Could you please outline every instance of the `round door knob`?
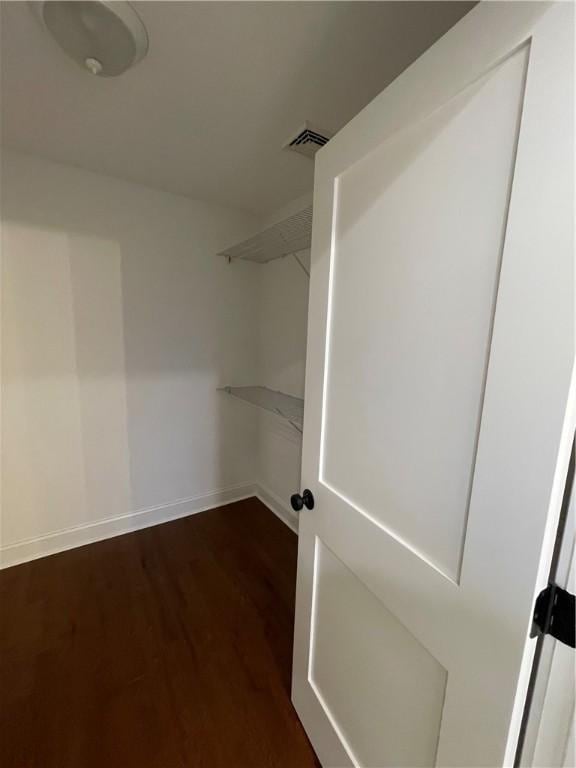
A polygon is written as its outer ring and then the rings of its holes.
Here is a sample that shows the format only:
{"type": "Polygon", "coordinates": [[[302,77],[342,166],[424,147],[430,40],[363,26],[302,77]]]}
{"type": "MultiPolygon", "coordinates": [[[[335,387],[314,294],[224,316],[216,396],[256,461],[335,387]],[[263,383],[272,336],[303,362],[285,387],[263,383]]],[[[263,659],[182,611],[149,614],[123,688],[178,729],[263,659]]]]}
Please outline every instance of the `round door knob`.
{"type": "Polygon", "coordinates": [[[296,511],[300,511],[304,506],[310,510],[314,508],[314,498],[312,493],[309,489],[305,489],[302,494],[295,494],[291,496],[291,504],[292,508],[296,511]]]}

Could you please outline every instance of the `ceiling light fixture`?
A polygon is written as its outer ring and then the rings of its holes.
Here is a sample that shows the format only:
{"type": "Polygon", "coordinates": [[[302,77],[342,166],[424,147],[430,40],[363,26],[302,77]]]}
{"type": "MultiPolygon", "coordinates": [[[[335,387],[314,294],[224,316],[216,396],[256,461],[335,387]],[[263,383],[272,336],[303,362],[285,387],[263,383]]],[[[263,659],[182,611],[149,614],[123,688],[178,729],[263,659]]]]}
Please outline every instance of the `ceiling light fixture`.
{"type": "Polygon", "coordinates": [[[31,3],[42,23],[65,52],[82,67],[93,75],[103,77],[113,77],[121,74],[133,66],[145,56],[148,49],[148,36],[144,24],[129,3],[122,0],[114,0],[110,2],[103,0],[46,0],[31,3]]]}

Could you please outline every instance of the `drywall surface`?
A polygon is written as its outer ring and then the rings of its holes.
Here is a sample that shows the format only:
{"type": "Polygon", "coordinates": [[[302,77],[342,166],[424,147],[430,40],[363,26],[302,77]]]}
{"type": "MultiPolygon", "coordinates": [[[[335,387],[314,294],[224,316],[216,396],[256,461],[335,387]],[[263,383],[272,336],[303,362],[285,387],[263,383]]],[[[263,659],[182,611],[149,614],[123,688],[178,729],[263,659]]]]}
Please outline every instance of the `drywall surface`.
{"type": "Polygon", "coordinates": [[[254,480],[257,454],[255,415],[215,390],[236,378],[250,380],[257,364],[259,267],[248,263],[232,270],[215,252],[252,233],[258,224],[251,216],[23,155],[4,152],[2,159],[2,549],[5,562],[35,555],[36,543],[51,537],[50,549],[59,549],[59,537],[73,533],[76,544],[89,539],[78,532],[89,528],[94,539],[99,523],[122,520],[121,530],[138,527],[143,514],[157,521],[247,492],[254,480]]]}
{"type": "Polygon", "coordinates": [[[150,54],[124,77],[106,81],[87,77],[80,68],[74,67],[30,12],[27,2],[0,3],[2,122],[3,140],[9,147],[182,194],[267,213],[312,186],[313,164],[280,149],[307,118],[322,128],[338,131],[471,8],[472,2],[427,2],[137,2],[136,6],[150,34],[150,54]]]}
{"type": "MultiPolygon", "coordinates": [[[[258,354],[261,382],[266,386],[301,398],[304,394],[309,279],[293,257],[286,257],[260,266],[259,283],[258,354]]],[[[300,489],[301,437],[292,427],[273,415],[263,413],[259,418],[258,467],[257,481],[277,504],[289,508],[289,496],[300,489]]],[[[311,194],[293,201],[265,221],[263,226],[268,226],[311,204],[313,198],[311,194]]],[[[309,253],[301,253],[301,259],[309,269],[309,253]]]]}

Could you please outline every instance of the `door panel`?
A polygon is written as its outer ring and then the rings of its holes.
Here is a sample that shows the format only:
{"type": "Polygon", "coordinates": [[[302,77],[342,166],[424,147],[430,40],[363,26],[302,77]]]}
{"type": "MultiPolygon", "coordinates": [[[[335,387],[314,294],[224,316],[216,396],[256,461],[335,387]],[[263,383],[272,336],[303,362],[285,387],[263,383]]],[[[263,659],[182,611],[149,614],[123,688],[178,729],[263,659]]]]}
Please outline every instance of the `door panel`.
{"type": "Polygon", "coordinates": [[[434,766],[446,681],[446,671],[414,636],[380,602],[357,576],[323,544],[317,539],[316,563],[317,570],[312,629],[314,640],[311,652],[310,681],[336,729],[341,732],[356,762],[362,765],[384,764],[398,766],[434,766]]]}
{"type": "Polygon", "coordinates": [[[470,491],[502,247],[523,96],[527,49],[523,48],[424,120],[401,131],[338,177],[334,197],[334,240],[324,414],[322,482],[379,525],[405,542],[452,579],[457,580],[470,491]]]}
{"type": "Polygon", "coordinates": [[[533,649],[528,637],[533,599],[544,584],[561,498],[561,480],[569,455],[573,422],[566,415],[574,359],[573,10],[572,4],[481,3],[317,153],[316,160],[302,480],[316,498],[315,508],[301,513],[292,699],[324,766],[495,766],[512,764],[533,649]]]}

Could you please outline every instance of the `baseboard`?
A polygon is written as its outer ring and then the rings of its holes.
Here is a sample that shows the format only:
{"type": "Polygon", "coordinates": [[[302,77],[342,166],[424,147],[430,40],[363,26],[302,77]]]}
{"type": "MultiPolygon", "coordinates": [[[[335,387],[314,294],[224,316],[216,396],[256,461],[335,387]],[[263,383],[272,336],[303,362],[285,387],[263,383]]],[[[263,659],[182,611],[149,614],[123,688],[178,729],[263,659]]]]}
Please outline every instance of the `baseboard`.
{"type": "Polygon", "coordinates": [[[290,508],[274,493],[259,483],[255,483],[254,492],[257,498],[264,504],[281,520],[294,532],[298,535],[298,515],[290,508]]]}
{"type": "MultiPolygon", "coordinates": [[[[0,548],[0,569],[16,565],[73,548],[156,525],[247,498],[255,495],[257,489],[253,483],[245,483],[173,502],[139,510],[123,515],[56,531],[40,537],[25,540],[0,548]]],[[[268,502],[262,501],[269,506],[268,502]]]]}

